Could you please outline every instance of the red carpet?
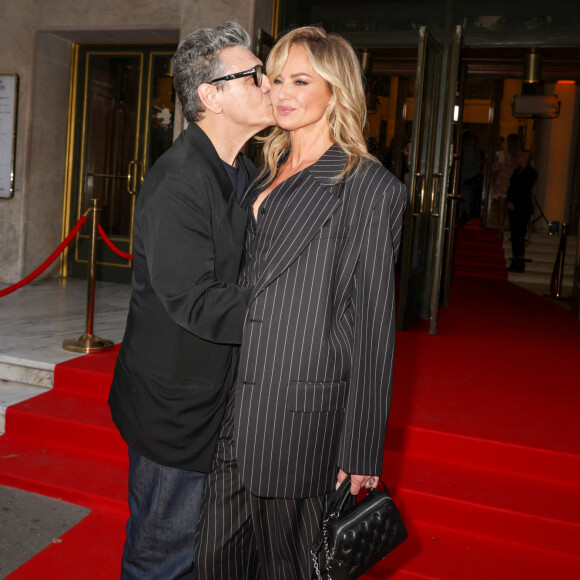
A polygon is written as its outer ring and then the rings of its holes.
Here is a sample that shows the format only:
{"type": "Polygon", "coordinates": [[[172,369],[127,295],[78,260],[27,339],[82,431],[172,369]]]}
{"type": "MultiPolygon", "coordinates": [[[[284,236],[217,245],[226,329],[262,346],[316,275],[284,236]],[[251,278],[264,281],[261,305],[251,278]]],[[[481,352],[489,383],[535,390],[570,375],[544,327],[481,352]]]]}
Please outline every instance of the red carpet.
{"type": "Polygon", "coordinates": [[[580,324],[573,319],[570,311],[506,282],[474,277],[456,277],[453,282],[451,308],[440,313],[439,334],[433,337],[417,330],[398,334],[394,393],[385,454],[384,479],[389,482],[408,524],[410,539],[369,574],[368,578],[520,579],[577,579],[580,566],[580,435],[577,363],[580,347],[580,324]]]}
{"type": "Polygon", "coordinates": [[[128,513],[126,506],[127,490],[127,470],[126,447],[112,423],[106,402],[118,348],[108,352],[84,356],[56,366],[53,387],[51,391],[9,408],[6,417],[6,434],[0,438],[0,484],[14,487],[85,506],[93,510],[86,518],[62,537],[62,543],[53,544],[8,576],[12,580],[109,580],[119,577],[125,524],[128,513]]]}
{"type": "Polygon", "coordinates": [[[472,224],[456,229],[454,264],[454,275],[504,280],[508,279],[503,243],[498,237],[498,231],[494,229],[482,229],[479,219],[473,217],[472,224]]]}
{"type": "MultiPolygon", "coordinates": [[[[365,576],[366,580],[384,578],[401,579],[414,578],[455,580],[576,579],[580,568],[580,399],[577,374],[580,326],[566,309],[501,280],[488,277],[456,276],[453,281],[450,308],[441,312],[438,336],[430,336],[421,328],[398,333],[392,413],[389,424],[383,476],[402,512],[409,530],[409,540],[365,576]]],[[[54,390],[8,409],[7,434],[0,438],[0,483],[82,504],[94,511],[61,539],[9,576],[10,580],[118,579],[126,508],[126,451],[110,420],[105,402],[116,352],[85,356],[57,367],[54,390]]]]}

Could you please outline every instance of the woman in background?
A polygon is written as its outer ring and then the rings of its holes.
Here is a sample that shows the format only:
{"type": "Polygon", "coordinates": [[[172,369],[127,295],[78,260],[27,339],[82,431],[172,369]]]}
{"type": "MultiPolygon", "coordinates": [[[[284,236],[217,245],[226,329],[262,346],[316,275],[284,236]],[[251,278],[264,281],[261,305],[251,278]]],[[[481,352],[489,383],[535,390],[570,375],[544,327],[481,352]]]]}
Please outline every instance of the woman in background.
{"type": "Polygon", "coordinates": [[[271,96],[278,125],[264,142],[265,169],[241,201],[251,214],[246,240],[246,260],[240,276],[241,285],[254,286],[245,325],[236,383],[226,410],[212,472],[206,480],[204,506],[199,528],[199,580],[311,580],[313,572],[310,550],[319,530],[329,494],[350,474],[353,495],[362,488],[376,487],[382,470],[383,446],[391,396],[395,328],[394,271],[406,198],[404,185],[368,153],[363,132],[367,113],[362,74],[356,53],[344,39],[313,26],[290,31],[273,47],[266,66],[272,85],[271,96]]]}

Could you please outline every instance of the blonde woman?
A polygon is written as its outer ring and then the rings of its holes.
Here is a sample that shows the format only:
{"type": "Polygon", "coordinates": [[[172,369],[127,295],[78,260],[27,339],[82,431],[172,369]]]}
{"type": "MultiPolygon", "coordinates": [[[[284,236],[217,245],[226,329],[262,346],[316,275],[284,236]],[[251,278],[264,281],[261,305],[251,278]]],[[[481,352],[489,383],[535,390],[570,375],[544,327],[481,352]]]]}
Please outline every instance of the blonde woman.
{"type": "Polygon", "coordinates": [[[314,26],[289,31],[274,47],[266,64],[277,125],[264,143],[265,168],[241,201],[250,213],[245,260],[239,284],[253,288],[245,323],[236,383],[225,413],[212,473],[206,479],[204,506],[198,534],[199,579],[249,579],[310,580],[313,572],[310,549],[318,532],[327,499],[345,477],[351,475],[351,493],[377,485],[382,470],[383,444],[391,396],[394,337],[394,266],[398,251],[406,196],[404,186],[366,151],[363,129],[367,117],[361,69],[353,48],[343,39],[314,26]]]}

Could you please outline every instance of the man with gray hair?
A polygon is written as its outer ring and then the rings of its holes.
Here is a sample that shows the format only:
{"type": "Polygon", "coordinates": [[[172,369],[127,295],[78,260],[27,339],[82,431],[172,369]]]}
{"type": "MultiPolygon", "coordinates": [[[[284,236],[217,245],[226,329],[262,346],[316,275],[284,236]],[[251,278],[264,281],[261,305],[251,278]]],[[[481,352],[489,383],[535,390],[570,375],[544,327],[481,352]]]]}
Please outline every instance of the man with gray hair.
{"type": "Polygon", "coordinates": [[[248,139],[274,122],[269,94],[270,86],[259,59],[249,50],[250,40],[244,28],[230,21],[219,27],[199,29],[182,40],[173,58],[174,85],[188,125],[167,152],[152,166],[137,201],[134,214],[132,294],[125,333],[117,360],[109,401],[112,417],[129,448],[129,518],[123,555],[121,579],[195,579],[194,532],[200,509],[205,475],[210,469],[218,431],[235,370],[238,348],[251,289],[236,286],[244,243],[247,215],[236,202],[255,172],[255,167],[240,151],[248,139]]]}

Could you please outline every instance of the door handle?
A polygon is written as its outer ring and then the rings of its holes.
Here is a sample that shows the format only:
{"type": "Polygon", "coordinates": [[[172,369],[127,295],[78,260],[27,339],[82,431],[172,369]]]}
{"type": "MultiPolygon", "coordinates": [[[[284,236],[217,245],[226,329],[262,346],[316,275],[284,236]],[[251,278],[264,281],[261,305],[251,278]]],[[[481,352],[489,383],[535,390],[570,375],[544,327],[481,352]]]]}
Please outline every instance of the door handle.
{"type": "Polygon", "coordinates": [[[130,195],[136,195],[139,191],[142,184],[144,180],[143,171],[142,172],[143,165],[141,161],[132,160],[128,165],[127,186],[127,190],[130,195]]]}
{"type": "Polygon", "coordinates": [[[415,182],[413,194],[412,205],[412,216],[417,217],[422,216],[424,208],[425,188],[425,174],[419,172],[415,174],[415,182]],[[419,212],[418,213],[414,211],[415,205],[417,185],[421,181],[419,212]]]}
{"type": "Polygon", "coordinates": [[[437,212],[435,212],[435,200],[439,198],[436,194],[437,184],[440,184],[443,173],[434,173],[433,175],[431,192],[430,211],[430,215],[437,218],[441,215],[437,212]]]}

